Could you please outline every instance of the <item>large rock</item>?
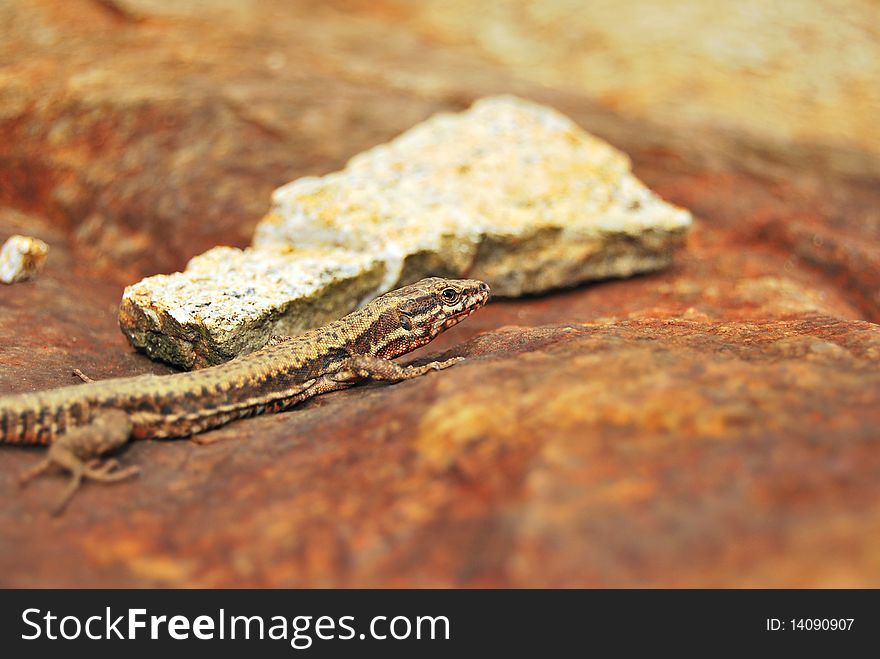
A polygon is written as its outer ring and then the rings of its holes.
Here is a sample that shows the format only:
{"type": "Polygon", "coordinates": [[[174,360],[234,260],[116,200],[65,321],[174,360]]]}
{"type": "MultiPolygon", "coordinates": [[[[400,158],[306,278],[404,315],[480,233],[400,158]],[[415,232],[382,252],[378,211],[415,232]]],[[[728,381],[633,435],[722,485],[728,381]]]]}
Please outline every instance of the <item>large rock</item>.
{"type": "Polygon", "coordinates": [[[590,280],[626,276],[667,266],[691,223],[690,213],[662,201],[631,174],[629,158],[606,143],[584,132],[573,122],[552,109],[510,96],[481,99],[466,113],[437,115],[388,143],[354,157],[344,171],[319,178],[302,178],[275,191],[272,213],[256,227],[254,246],[291,245],[322,248],[337,245],[381,256],[387,265],[383,291],[432,275],[473,277],[490,283],[494,295],[511,296],[541,292],[590,280]]]}
{"type": "Polygon", "coordinates": [[[590,280],[625,276],[667,267],[691,223],[690,213],[662,201],[631,174],[629,158],[551,109],[513,97],[484,98],[466,113],[437,115],[388,143],[354,157],[342,172],[297,180],[275,191],[273,211],[257,226],[253,250],[213,250],[191,261],[183,273],[150,277],[126,289],[120,311],[120,326],[134,345],[154,357],[186,368],[215,364],[261,347],[272,334],[298,333],[349,312],[366,299],[427,276],[468,276],[489,282],[495,295],[512,296],[541,292],[590,280]]]}

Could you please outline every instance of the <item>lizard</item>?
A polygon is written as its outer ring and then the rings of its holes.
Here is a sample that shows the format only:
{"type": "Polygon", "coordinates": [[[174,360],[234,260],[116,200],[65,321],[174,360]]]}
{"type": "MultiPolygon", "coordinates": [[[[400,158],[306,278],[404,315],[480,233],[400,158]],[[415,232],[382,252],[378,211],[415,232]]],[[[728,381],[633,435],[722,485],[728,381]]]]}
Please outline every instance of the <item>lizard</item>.
{"type": "Polygon", "coordinates": [[[49,447],[44,459],[21,477],[22,485],[55,466],[71,473],[70,483],[53,512],[61,513],[84,481],[117,482],[140,473],[137,466],[121,468],[117,460],[105,457],[133,439],[157,439],[187,437],[253,415],[282,411],[313,396],[348,387],[366,380],[397,382],[451,366],[464,358],[455,357],[422,365],[401,365],[390,360],[424,345],[483,306],[490,296],[489,285],[477,280],[431,277],[379,296],[343,318],[293,337],[273,336],[263,348],[221,364],[199,370],[162,375],[145,375],[96,381],[77,373],[86,383],[42,391],[0,397],[0,442],[49,447]]]}

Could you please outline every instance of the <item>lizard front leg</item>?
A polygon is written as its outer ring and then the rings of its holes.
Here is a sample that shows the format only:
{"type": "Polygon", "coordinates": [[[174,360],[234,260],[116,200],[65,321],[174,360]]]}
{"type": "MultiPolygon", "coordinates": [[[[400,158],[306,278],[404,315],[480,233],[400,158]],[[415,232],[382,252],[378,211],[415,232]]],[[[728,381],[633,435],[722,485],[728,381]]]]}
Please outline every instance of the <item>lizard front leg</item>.
{"type": "Polygon", "coordinates": [[[386,359],[362,355],[353,355],[344,362],[339,370],[329,376],[335,381],[340,382],[361,379],[369,379],[379,381],[399,381],[418,377],[434,370],[441,370],[449,367],[464,360],[464,357],[456,357],[442,361],[436,361],[420,366],[403,366],[386,359]]]}
{"type": "Polygon", "coordinates": [[[128,414],[120,410],[105,410],[95,416],[89,424],[74,428],[59,437],[50,445],[45,459],[21,477],[20,482],[23,485],[47,471],[53,466],[57,466],[71,473],[71,482],[53,512],[56,516],[62,512],[85,479],[103,482],[116,482],[130,477],[139,473],[139,468],[135,466],[117,470],[118,462],[111,459],[102,463],[97,459],[104,454],[120,447],[128,441],[132,428],[132,424],[128,414]]]}

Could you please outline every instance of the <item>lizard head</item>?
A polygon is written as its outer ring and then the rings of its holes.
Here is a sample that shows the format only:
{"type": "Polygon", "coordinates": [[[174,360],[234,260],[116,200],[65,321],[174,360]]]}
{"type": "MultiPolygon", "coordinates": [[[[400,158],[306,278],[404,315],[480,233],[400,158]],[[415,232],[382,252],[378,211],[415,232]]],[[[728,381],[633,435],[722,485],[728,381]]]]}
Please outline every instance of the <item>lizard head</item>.
{"type": "Polygon", "coordinates": [[[378,356],[389,358],[403,354],[429,342],[442,332],[456,324],[484,305],[489,297],[490,290],[487,284],[478,280],[450,279],[432,277],[384,294],[371,303],[382,307],[386,327],[394,327],[387,332],[388,340],[377,352],[378,356]]]}

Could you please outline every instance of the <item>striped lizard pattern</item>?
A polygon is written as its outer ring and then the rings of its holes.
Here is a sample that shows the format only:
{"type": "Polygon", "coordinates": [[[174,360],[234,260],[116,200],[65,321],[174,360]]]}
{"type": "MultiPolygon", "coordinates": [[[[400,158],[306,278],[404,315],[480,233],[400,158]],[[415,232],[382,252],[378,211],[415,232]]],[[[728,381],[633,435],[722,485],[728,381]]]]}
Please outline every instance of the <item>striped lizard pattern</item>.
{"type": "Polygon", "coordinates": [[[336,321],[295,337],[273,337],[265,348],[223,364],[200,370],[163,376],[147,375],[94,382],[83,376],[87,383],[45,391],[0,397],[0,438],[5,443],[49,445],[45,459],[21,478],[24,483],[53,467],[61,467],[73,476],[56,512],[63,510],[84,479],[107,482],[119,481],[137,473],[138,467],[120,468],[116,460],[99,458],[133,439],[187,437],[245,417],[284,410],[312,396],[349,387],[363,380],[400,381],[452,366],[460,357],[418,366],[402,366],[390,360],[425,344],[487,303],[489,287],[481,281],[428,278],[378,297],[360,309],[336,321]]]}

